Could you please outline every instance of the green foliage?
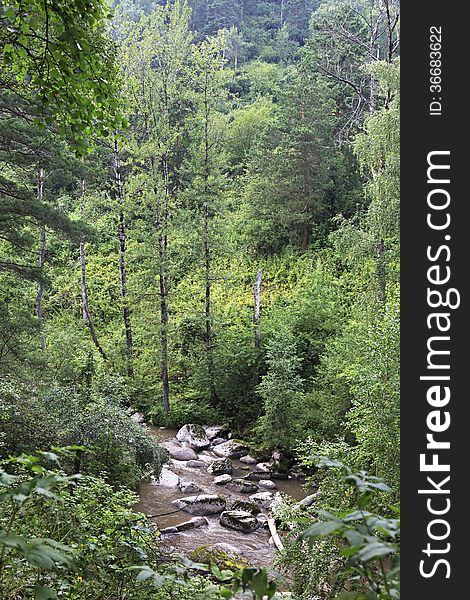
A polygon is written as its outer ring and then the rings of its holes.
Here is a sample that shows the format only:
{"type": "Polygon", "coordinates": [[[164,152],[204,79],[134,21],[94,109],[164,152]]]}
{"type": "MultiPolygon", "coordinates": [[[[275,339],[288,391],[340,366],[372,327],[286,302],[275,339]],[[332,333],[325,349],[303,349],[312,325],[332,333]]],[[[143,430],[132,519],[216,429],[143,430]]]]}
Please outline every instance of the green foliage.
{"type": "Polygon", "coordinates": [[[288,448],[291,444],[291,440],[295,439],[296,429],[296,417],[298,413],[302,390],[302,380],[298,373],[300,365],[300,360],[296,354],[296,347],[293,335],[286,329],[279,329],[267,345],[267,358],[268,370],[257,389],[264,402],[264,413],[259,422],[258,429],[263,437],[264,443],[271,448],[288,448]]]}
{"type": "Polygon", "coordinates": [[[142,477],[151,473],[158,478],[166,454],[142,427],[130,420],[125,411],[109,397],[101,397],[94,394],[90,397],[74,387],[56,387],[47,391],[6,381],[1,384],[0,397],[2,404],[1,430],[3,434],[1,451],[2,457],[24,451],[30,452],[38,447],[79,445],[88,448],[85,452],[77,451],[73,457],[63,463],[70,471],[92,474],[101,474],[114,486],[126,485],[135,488],[142,477]]]}
{"type": "Polygon", "coordinates": [[[106,3],[101,0],[46,2],[35,0],[18,0],[14,2],[2,2],[0,9],[0,20],[1,28],[0,45],[3,85],[15,91],[24,92],[31,97],[36,96],[40,109],[35,120],[39,126],[44,116],[47,125],[55,119],[63,129],[72,135],[82,152],[86,147],[94,134],[106,135],[122,126],[123,121],[118,111],[116,65],[114,61],[114,48],[104,32],[108,11],[106,3]]]}
{"type": "MultiPolygon", "coordinates": [[[[317,466],[339,468],[346,472],[345,481],[353,487],[355,495],[355,503],[357,507],[353,512],[333,514],[324,510],[316,511],[320,521],[307,528],[299,537],[312,544],[317,540],[333,534],[346,542],[345,548],[340,543],[341,555],[347,558],[346,569],[341,574],[342,579],[353,583],[354,588],[338,594],[338,585],[334,597],[339,599],[354,598],[358,600],[369,598],[388,600],[399,598],[399,564],[397,560],[385,562],[387,558],[397,553],[397,543],[400,533],[399,519],[383,517],[368,510],[373,497],[378,491],[389,492],[390,488],[379,478],[370,476],[363,471],[356,473],[339,461],[324,459],[317,466]]],[[[393,512],[398,512],[398,508],[391,506],[393,512]]]]}

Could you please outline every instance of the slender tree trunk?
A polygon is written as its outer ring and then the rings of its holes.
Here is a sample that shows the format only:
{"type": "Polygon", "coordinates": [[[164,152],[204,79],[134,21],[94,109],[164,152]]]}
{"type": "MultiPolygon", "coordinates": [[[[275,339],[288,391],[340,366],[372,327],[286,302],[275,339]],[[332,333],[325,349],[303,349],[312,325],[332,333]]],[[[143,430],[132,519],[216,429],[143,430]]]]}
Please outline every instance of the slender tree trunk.
{"type": "Polygon", "coordinates": [[[205,76],[204,95],[204,115],[205,119],[204,126],[204,239],[205,261],[205,327],[207,368],[209,387],[211,400],[213,404],[217,402],[217,395],[215,387],[215,377],[213,357],[212,329],[211,306],[211,259],[210,236],[210,219],[209,200],[210,190],[209,186],[210,166],[209,122],[210,118],[209,93],[208,73],[206,68],[205,76]]]}
{"type": "MultiPolygon", "coordinates": [[[[160,335],[161,345],[161,370],[162,392],[162,405],[164,414],[168,414],[170,409],[170,396],[168,366],[168,317],[167,296],[168,292],[167,269],[167,217],[169,194],[169,184],[168,159],[166,154],[163,159],[163,170],[165,189],[165,199],[164,204],[157,200],[155,216],[155,224],[158,237],[158,247],[160,266],[159,278],[160,300],[160,313],[161,331],[160,335]]],[[[151,163],[155,198],[158,199],[157,177],[155,160],[152,156],[151,163]]]]}
{"type": "MultiPolygon", "coordinates": [[[[93,342],[103,359],[107,361],[107,356],[102,347],[98,339],[91,317],[88,300],[86,278],[86,262],[83,236],[81,237],[79,246],[80,252],[81,278],[81,286],[83,309],[93,342]]],[[[86,180],[82,179],[81,215],[83,215],[86,190],[86,180]]]]}
{"type": "MultiPolygon", "coordinates": [[[[40,229],[40,242],[38,256],[38,261],[40,272],[40,277],[36,299],[36,313],[41,329],[41,346],[43,353],[46,349],[46,340],[43,329],[43,301],[45,285],[44,282],[44,270],[46,254],[46,224],[43,216],[40,229]]],[[[43,201],[44,185],[44,170],[41,168],[38,169],[37,184],[37,192],[38,200],[41,204],[43,201]]]]}
{"type": "MultiPolygon", "coordinates": [[[[303,189],[303,209],[302,211],[304,216],[303,227],[303,250],[305,253],[308,249],[309,243],[309,207],[310,185],[309,178],[310,172],[307,143],[307,141],[304,137],[302,140],[302,158],[303,174],[302,172],[303,181],[302,185],[303,189]]],[[[301,110],[301,118],[302,122],[305,121],[305,115],[304,106],[302,103],[301,110]]]]}
{"type": "Polygon", "coordinates": [[[261,308],[260,295],[260,291],[263,271],[260,269],[257,273],[254,286],[254,308],[253,317],[254,337],[255,363],[253,373],[253,388],[255,391],[259,383],[259,360],[258,362],[259,355],[261,338],[260,337],[260,312],[261,308]]]}
{"type": "Polygon", "coordinates": [[[127,371],[128,377],[132,378],[134,376],[133,359],[133,339],[130,312],[128,298],[126,260],[126,232],[124,212],[124,196],[121,173],[121,166],[118,149],[117,141],[115,138],[114,149],[114,169],[116,190],[119,206],[119,220],[118,231],[120,247],[119,262],[120,282],[121,288],[122,310],[125,333],[126,343],[127,371]]]}
{"type": "Polygon", "coordinates": [[[254,313],[253,317],[254,329],[254,346],[257,351],[260,347],[260,331],[259,327],[260,313],[260,290],[262,278],[263,271],[260,269],[257,274],[254,287],[254,313]]]}
{"type": "Polygon", "coordinates": [[[284,23],[284,0],[281,0],[280,7],[280,27],[281,29],[284,23]]]}
{"type": "Polygon", "coordinates": [[[376,250],[376,273],[378,288],[378,293],[379,301],[384,305],[386,301],[386,271],[385,248],[385,244],[383,239],[381,239],[378,244],[376,250]]]}

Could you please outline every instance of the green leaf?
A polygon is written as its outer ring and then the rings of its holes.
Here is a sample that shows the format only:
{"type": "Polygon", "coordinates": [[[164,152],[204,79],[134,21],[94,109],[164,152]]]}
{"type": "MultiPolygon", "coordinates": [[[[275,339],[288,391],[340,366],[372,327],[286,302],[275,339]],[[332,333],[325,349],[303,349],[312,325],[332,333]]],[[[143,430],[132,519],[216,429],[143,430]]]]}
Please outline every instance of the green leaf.
{"type": "Polygon", "coordinates": [[[34,589],[34,596],[35,600],[44,600],[57,599],[57,593],[51,588],[40,585],[36,585],[34,589]]]}

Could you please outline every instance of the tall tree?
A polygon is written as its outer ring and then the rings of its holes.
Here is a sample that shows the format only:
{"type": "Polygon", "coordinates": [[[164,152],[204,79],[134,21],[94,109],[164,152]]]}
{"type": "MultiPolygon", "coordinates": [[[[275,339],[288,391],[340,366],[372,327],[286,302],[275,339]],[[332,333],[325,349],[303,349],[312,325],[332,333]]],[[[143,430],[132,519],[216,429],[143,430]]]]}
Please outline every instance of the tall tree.
{"type": "Polygon", "coordinates": [[[134,377],[133,356],[133,340],[130,311],[128,295],[127,274],[126,247],[126,224],[124,210],[124,202],[125,202],[118,141],[115,136],[114,144],[113,168],[115,180],[115,187],[118,204],[119,220],[118,228],[119,246],[119,266],[122,308],[126,345],[127,372],[129,377],[134,377]]]}
{"type": "Polygon", "coordinates": [[[188,91],[191,38],[189,30],[189,11],[185,2],[177,0],[162,7],[158,6],[149,17],[143,17],[136,25],[126,41],[126,73],[129,79],[129,94],[134,98],[134,113],[131,117],[134,149],[140,162],[139,171],[146,170],[150,173],[151,185],[147,192],[153,195],[155,232],[157,240],[160,313],[161,377],[163,410],[166,415],[170,409],[170,390],[168,356],[168,335],[169,319],[168,302],[170,282],[169,265],[169,232],[172,214],[176,207],[181,188],[181,172],[183,141],[187,135],[185,123],[191,108],[188,101],[188,91]]]}

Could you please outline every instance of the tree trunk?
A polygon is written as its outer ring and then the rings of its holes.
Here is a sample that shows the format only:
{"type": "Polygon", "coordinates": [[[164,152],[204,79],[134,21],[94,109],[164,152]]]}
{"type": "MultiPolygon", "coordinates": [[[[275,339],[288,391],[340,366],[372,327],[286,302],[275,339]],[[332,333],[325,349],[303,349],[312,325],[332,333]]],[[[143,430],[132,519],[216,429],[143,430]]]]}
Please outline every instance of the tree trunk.
{"type": "Polygon", "coordinates": [[[118,231],[120,247],[119,262],[120,282],[121,288],[122,310],[125,333],[126,343],[127,373],[130,378],[134,377],[133,358],[133,341],[127,286],[126,253],[126,234],[124,212],[124,195],[121,174],[121,167],[117,142],[115,138],[114,149],[114,169],[116,189],[119,206],[119,220],[118,231]]]}
{"type": "Polygon", "coordinates": [[[211,269],[210,228],[209,194],[210,194],[209,183],[210,170],[209,159],[210,146],[209,141],[209,126],[210,112],[208,92],[208,75],[206,70],[204,93],[204,113],[205,117],[204,128],[204,231],[205,269],[205,328],[207,369],[209,386],[211,401],[213,404],[217,402],[217,396],[215,386],[215,378],[212,348],[212,330],[211,307],[211,269]]]}
{"type": "MultiPolygon", "coordinates": [[[[91,317],[88,301],[86,279],[86,264],[84,244],[83,237],[81,237],[79,246],[80,250],[81,280],[81,286],[83,310],[90,332],[94,344],[100,354],[104,360],[107,360],[107,356],[102,347],[97,337],[91,317]]],[[[83,215],[86,190],[86,180],[82,179],[82,191],[81,214],[83,215]]]]}
{"type": "Polygon", "coordinates": [[[260,313],[260,290],[262,278],[262,270],[260,269],[257,274],[254,287],[254,313],[253,317],[254,329],[254,346],[257,351],[260,347],[260,331],[259,327],[260,313]]]}
{"type": "Polygon", "coordinates": [[[383,239],[381,239],[377,246],[376,251],[376,273],[378,288],[378,293],[379,301],[384,305],[386,301],[386,273],[385,250],[385,244],[383,239]]]}
{"type": "MultiPolygon", "coordinates": [[[[46,349],[46,340],[43,329],[43,301],[45,285],[44,282],[44,271],[46,252],[46,224],[43,216],[40,229],[40,242],[38,256],[38,260],[40,272],[40,277],[36,299],[36,313],[41,329],[41,346],[43,353],[46,349]]],[[[41,204],[43,201],[44,185],[44,170],[41,168],[38,169],[37,184],[37,192],[38,200],[41,204]]]]}
{"type": "MultiPolygon", "coordinates": [[[[161,370],[162,392],[162,405],[164,414],[167,415],[170,410],[170,396],[168,366],[168,317],[167,296],[168,292],[167,269],[167,217],[169,193],[170,193],[169,186],[168,160],[166,154],[163,158],[163,170],[165,189],[165,201],[163,206],[157,199],[155,217],[155,225],[158,236],[158,249],[160,265],[159,280],[160,297],[161,347],[161,370]]],[[[151,163],[155,198],[158,198],[157,178],[155,160],[152,156],[151,163]]]]}

